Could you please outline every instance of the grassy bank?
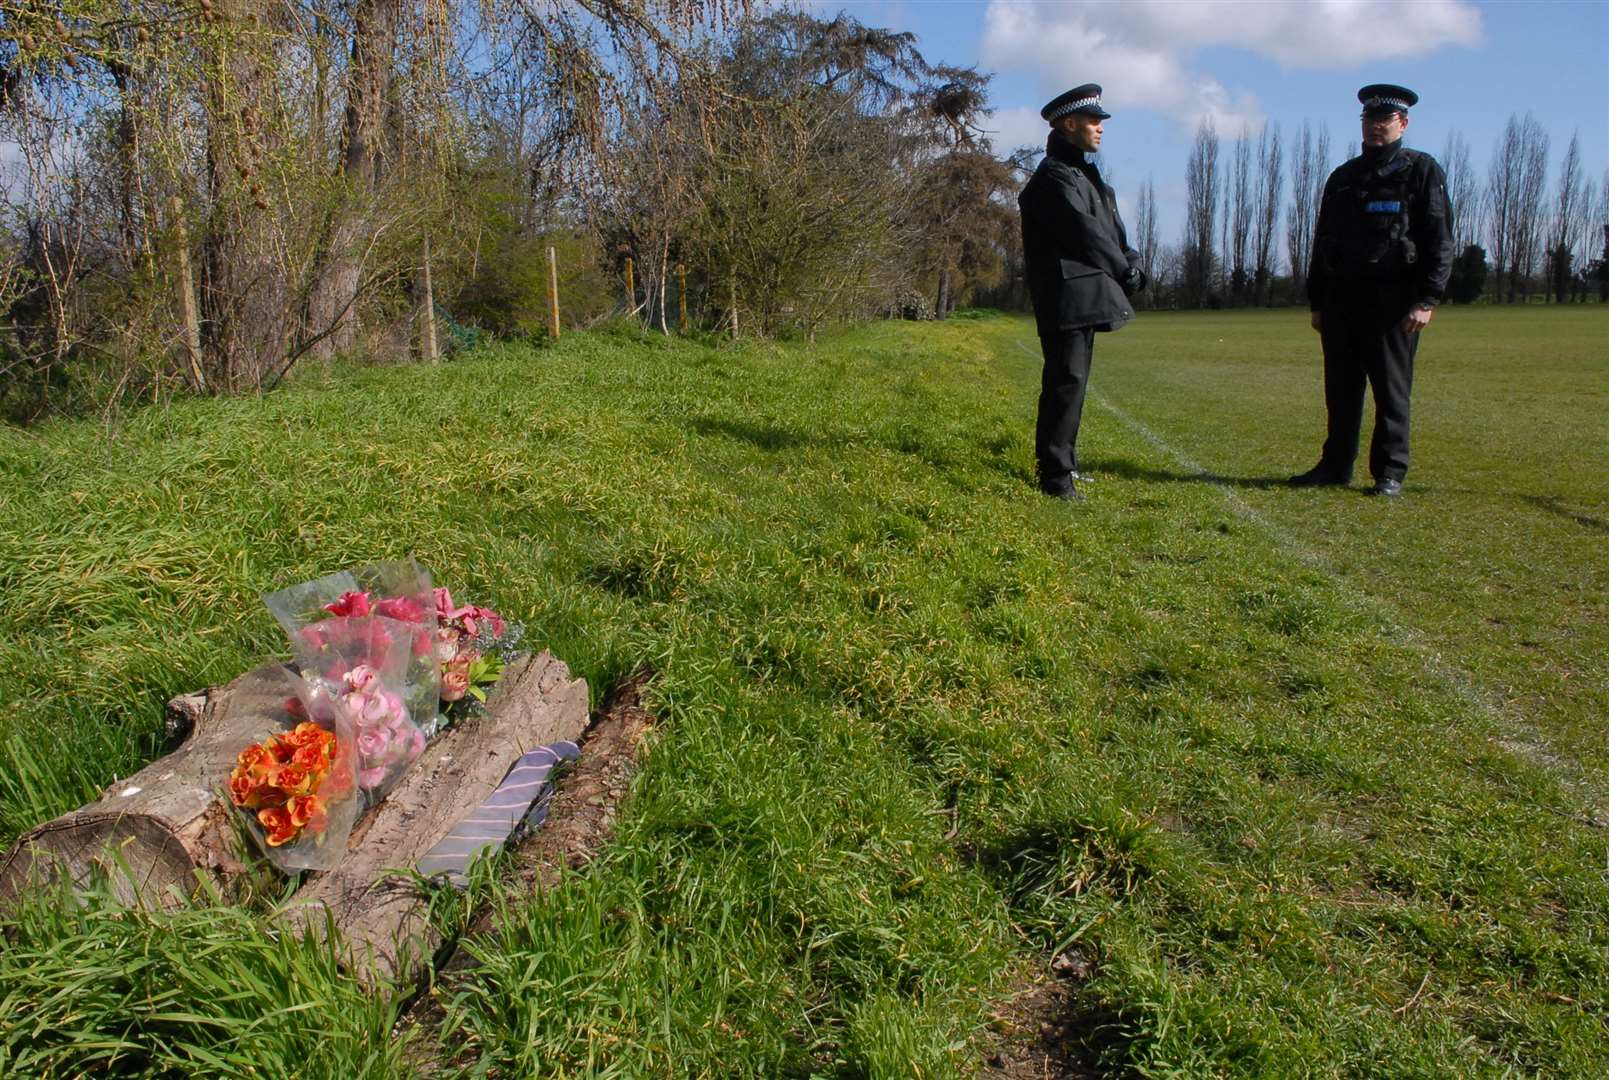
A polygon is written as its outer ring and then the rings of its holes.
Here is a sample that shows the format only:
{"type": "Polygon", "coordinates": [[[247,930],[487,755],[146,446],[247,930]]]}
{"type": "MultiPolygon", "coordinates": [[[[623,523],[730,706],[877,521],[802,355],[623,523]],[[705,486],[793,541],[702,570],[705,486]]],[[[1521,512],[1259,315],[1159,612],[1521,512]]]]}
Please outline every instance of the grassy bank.
{"type": "MultiPolygon", "coordinates": [[[[1271,315],[1149,317],[1099,345],[1085,463],[1101,474],[1081,507],[1032,493],[1031,421],[1038,363],[1026,322],[995,318],[872,327],[806,346],[722,348],[606,334],[576,335],[551,350],[493,349],[448,366],[364,372],[252,402],[200,402],[138,416],[113,434],[89,425],[0,432],[0,700],[0,840],[83,801],[151,756],[166,696],[230,677],[280,645],[259,593],[348,564],[413,552],[457,592],[511,612],[598,688],[649,662],[663,724],[607,857],[551,896],[503,899],[477,974],[439,987],[453,1067],[494,1075],[967,1076],[990,1018],[1024,967],[1076,949],[1093,965],[1077,996],[1089,1064],[1148,1075],[1600,1075],[1608,1070],[1605,833],[1585,820],[1601,805],[1604,752],[1586,736],[1603,673],[1579,701],[1538,679],[1602,637],[1602,567],[1574,533],[1605,514],[1584,467],[1544,491],[1520,449],[1465,459],[1447,449],[1464,432],[1518,433],[1496,419],[1513,365],[1451,364],[1439,394],[1426,344],[1410,496],[1398,505],[1260,486],[1311,463],[1318,432],[1311,333],[1271,315]],[[1500,631],[1466,626],[1499,585],[1528,619],[1559,629],[1531,662],[1506,656],[1500,631]],[[1578,588],[1579,617],[1557,601],[1561,580],[1578,588]]],[[[248,917],[209,919],[203,912],[153,918],[36,906],[5,921],[3,1054],[43,1046],[36,1069],[107,1071],[98,1043],[141,1047],[115,1068],[151,1075],[222,1053],[253,1055],[264,1075],[354,1075],[300,1048],[285,1010],[309,1003],[348,1016],[337,1038],[372,1076],[406,1073],[386,999],[365,1002],[314,953],[265,946],[248,917]],[[238,1008],[218,1009],[215,970],[243,985],[238,1008]]],[[[1547,328],[1585,347],[1535,409],[1575,446],[1602,431],[1597,323],[1547,328]]],[[[1449,317],[1435,329],[1529,357],[1544,311],[1449,317]]]]}

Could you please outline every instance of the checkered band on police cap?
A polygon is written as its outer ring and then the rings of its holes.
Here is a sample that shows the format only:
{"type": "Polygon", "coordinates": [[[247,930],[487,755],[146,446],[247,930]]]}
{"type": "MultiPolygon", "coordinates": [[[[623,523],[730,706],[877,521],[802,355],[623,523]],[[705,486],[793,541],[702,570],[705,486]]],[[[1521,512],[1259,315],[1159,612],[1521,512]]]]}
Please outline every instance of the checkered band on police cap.
{"type": "Polygon", "coordinates": [[[1104,119],[1110,115],[1101,105],[1101,86],[1092,83],[1079,86],[1060,95],[1044,106],[1041,111],[1042,118],[1053,123],[1059,118],[1077,112],[1084,112],[1104,119]]]}
{"type": "Polygon", "coordinates": [[[1371,84],[1358,90],[1358,98],[1366,114],[1392,111],[1405,113],[1419,101],[1418,95],[1405,87],[1389,84],[1371,84]]]}
{"type": "Polygon", "coordinates": [[[1099,96],[1094,95],[1063,103],[1051,111],[1045,119],[1054,120],[1060,117],[1080,110],[1088,106],[1101,104],[1099,96]]]}

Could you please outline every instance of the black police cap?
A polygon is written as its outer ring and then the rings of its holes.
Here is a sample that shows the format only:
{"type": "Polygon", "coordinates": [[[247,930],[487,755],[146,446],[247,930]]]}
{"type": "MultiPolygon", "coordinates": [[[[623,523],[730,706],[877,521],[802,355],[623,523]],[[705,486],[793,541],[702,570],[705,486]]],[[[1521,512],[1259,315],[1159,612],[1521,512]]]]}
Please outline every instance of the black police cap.
{"type": "Polygon", "coordinates": [[[1401,86],[1390,84],[1371,84],[1361,88],[1358,92],[1358,99],[1362,103],[1364,115],[1398,112],[1406,114],[1408,110],[1419,101],[1418,95],[1411,90],[1401,86]]]}
{"type": "Polygon", "coordinates": [[[1041,110],[1042,117],[1052,123],[1060,117],[1076,112],[1088,114],[1101,119],[1107,118],[1111,115],[1102,108],[1100,99],[1103,88],[1097,84],[1092,83],[1079,86],[1060,95],[1048,102],[1041,110]]]}

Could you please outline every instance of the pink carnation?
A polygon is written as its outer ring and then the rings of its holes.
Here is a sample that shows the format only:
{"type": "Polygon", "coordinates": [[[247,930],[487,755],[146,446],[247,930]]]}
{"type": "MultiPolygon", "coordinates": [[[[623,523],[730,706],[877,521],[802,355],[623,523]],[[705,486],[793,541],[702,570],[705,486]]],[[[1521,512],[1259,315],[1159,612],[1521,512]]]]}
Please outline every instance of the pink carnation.
{"type": "Polygon", "coordinates": [[[360,664],[345,673],[344,680],[351,690],[360,692],[368,690],[377,679],[377,673],[367,665],[360,664]]]}
{"type": "Polygon", "coordinates": [[[380,756],[386,751],[389,740],[384,732],[372,729],[362,732],[357,738],[358,748],[363,757],[372,759],[380,756]]]}
{"type": "Polygon", "coordinates": [[[364,788],[373,788],[379,785],[384,779],[387,771],[384,766],[359,770],[359,785],[364,788]]]}
{"type": "Polygon", "coordinates": [[[449,621],[460,617],[472,609],[466,607],[456,607],[448,589],[444,587],[437,587],[434,592],[438,620],[449,621]]]}

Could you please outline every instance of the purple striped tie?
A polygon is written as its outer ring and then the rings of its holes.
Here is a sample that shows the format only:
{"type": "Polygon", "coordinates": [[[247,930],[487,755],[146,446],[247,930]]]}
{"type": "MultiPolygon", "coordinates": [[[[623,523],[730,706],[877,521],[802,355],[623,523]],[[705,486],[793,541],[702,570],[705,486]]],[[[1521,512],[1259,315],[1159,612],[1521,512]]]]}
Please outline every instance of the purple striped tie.
{"type": "Polygon", "coordinates": [[[469,816],[462,820],[439,842],[417,861],[417,871],[425,877],[445,875],[452,884],[462,887],[468,884],[467,869],[471,861],[480,854],[498,852],[518,826],[537,827],[545,820],[551,788],[548,777],[560,762],[574,760],[581,752],[575,742],[558,741],[523,754],[491,795],[469,816]]]}

